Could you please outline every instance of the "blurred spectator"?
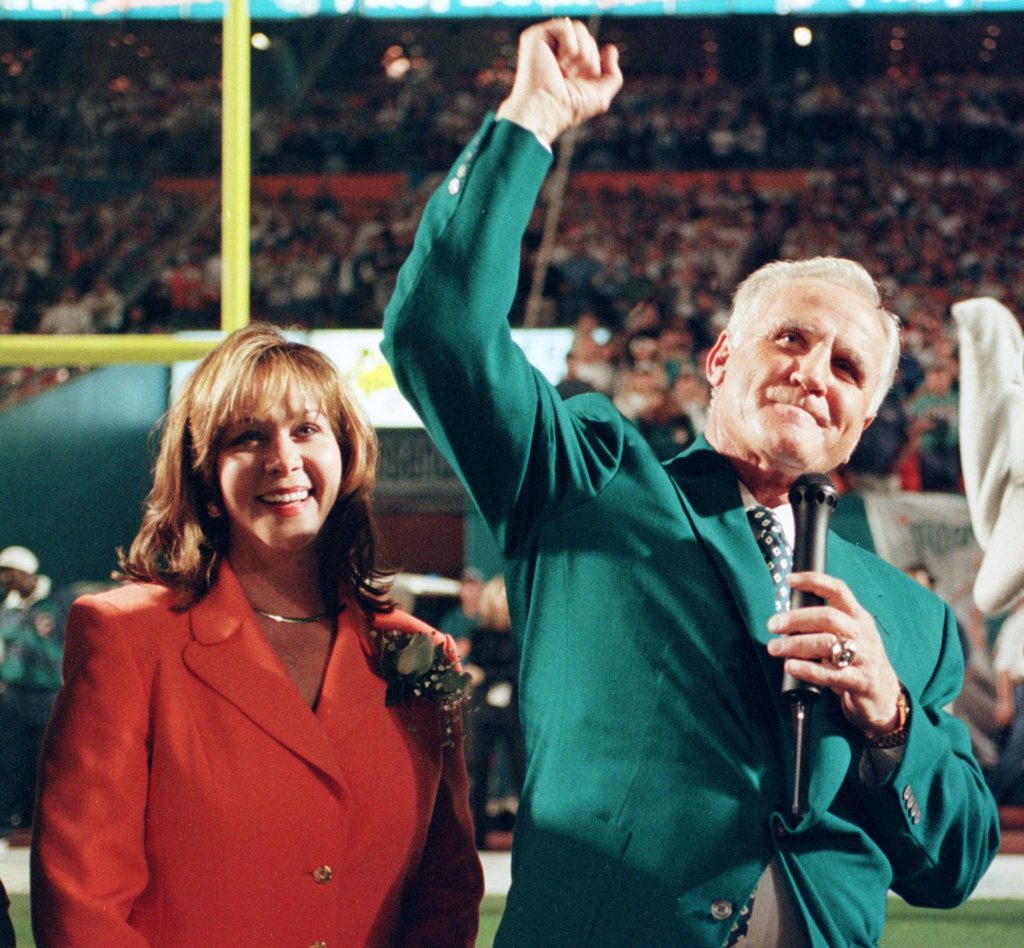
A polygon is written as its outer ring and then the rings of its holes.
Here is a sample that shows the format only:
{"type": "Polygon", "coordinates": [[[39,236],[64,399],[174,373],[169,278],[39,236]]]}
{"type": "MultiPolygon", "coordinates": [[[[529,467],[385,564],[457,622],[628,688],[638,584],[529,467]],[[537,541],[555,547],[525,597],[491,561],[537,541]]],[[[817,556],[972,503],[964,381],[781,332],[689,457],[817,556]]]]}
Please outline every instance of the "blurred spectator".
{"type": "Polygon", "coordinates": [[[30,825],[34,806],[37,761],[44,733],[61,680],[64,621],[63,610],[51,596],[51,579],[38,573],[38,560],[29,549],[11,545],[0,552],[0,595],[4,596],[0,612],[0,735],[0,836],[7,836],[12,829],[30,825]]]}
{"type": "Polygon", "coordinates": [[[592,307],[595,281],[602,270],[601,264],[591,256],[581,232],[577,230],[569,235],[567,242],[561,246],[554,256],[552,262],[555,271],[554,277],[561,282],[556,292],[557,306],[557,321],[559,325],[571,325],[579,315],[592,307]]]}
{"type": "Polygon", "coordinates": [[[167,290],[176,326],[180,328],[192,328],[212,326],[217,308],[219,288],[208,283],[204,275],[202,265],[187,252],[181,252],[173,263],[164,273],[162,278],[167,290]]]}
{"type": "MultiPolygon", "coordinates": [[[[982,613],[976,607],[972,611],[966,630],[958,621],[957,626],[965,666],[963,687],[953,704],[953,713],[965,723],[970,734],[972,749],[990,786],[1000,764],[1002,746],[1007,724],[998,708],[995,672],[992,653],[989,647],[987,624],[982,613]]],[[[903,567],[904,572],[927,589],[934,590],[935,582],[931,572],[922,562],[903,567]]]]}
{"type": "Polygon", "coordinates": [[[82,298],[81,303],[89,311],[94,329],[99,332],[118,332],[123,328],[125,303],[122,294],[104,277],[98,277],[91,289],[82,298]]]}
{"type": "Polygon", "coordinates": [[[887,393],[880,406],[874,421],[863,433],[844,472],[851,489],[862,491],[900,489],[900,480],[896,469],[910,441],[909,422],[902,397],[895,388],[887,393]]]}
{"type": "Polygon", "coordinates": [[[660,459],[668,460],[684,449],[703,431],[710,398],[710,389],[703,375],[690,365],[684,365],[678,370],[678,374],[658,406],[647,417],[642,419],[639,427],[660,459]]]}
{"type": "Polygon", "coordinates": [[[953,386],[953,369],[947,362],[937,362],[927,369],[922,386],[910,401],[907,410],[912,422],[912,439],[915,444],[922,490],[956,492],[960,490],[960,466],[958,424],[958,397],[953,386]]]}
{"type": "Polygon", "coordinates": [[[518,710],[518,655],[511,630],[504,579],[499,575],[486,583],[481,594],[479,624],[472,632],[472,645],[464,666],[472,678],[472,697],[465,716],[467,764],[471,783],[470,798],[478,849],[486,848],[488,830],[491,823],[488,804],[491,800],[491,779],[496,770],[499,748],[503,751],[511,782],[510,794],[504,794],[502,802],[506,813],[514,813],[525,775],[525,757],[518,710]]]}
{"type": "Polygon", "coordinates": [[[87,334],[93,332],[94,326],[90,311],[80,298],[73,287],[64,287],[57,301],[43,308],[37,331],[43,334],[87,334]]]}
{"type": "Polygon", "coordinates": [[[127,334],[141,334],[150,332],[152,328],[147,317],[145,308],[142,305],[134,304],[128,308],[124,323],[121,331],[127,334]]]}
{"type": "Polygon", "coordinates": [[[648,357],[646,351],[643,357],[628,368],[623,375],[613,400],[614,404],[624,416],[639,427],[653,422],[661,408],[667,391],[668,376],[663,366],[648,357]]]}
{"type": "Polygon", "coordinates": [[[1024,597],[1015,606],[1000,628],[994,647],[993,666],[996,682],[995,721],[1001,730],[998,761],[990,776],[990,786],[998,802],[1020,805],[1024,803],[1024,597]]]}
{"type": "Polygon", "coordinates": [[[573,367],[573,380],[590,386],[592,390],[608,394],[612,392],[614,381],[614,371],[607,354],[606,345],[611,336],[610,332],[602,326],[593,311],[586,311],[579,316],[574,327],[574,334],[571,352],[573,367]]]}
{"type": "Polygon", "coordinates": [[[437,627],[453,637],[460,656],[464,658],[471,648],[471,633],[480,622],[480,607],[481,597],[484,586],[484,578],[481,572],[473,567],[467,567],[463,572],[460,580],[459,603],[443,615],[437,627]]]}
{"type": "Polygon", "coordinates": [[[17,309],[14,303],[7,300],[0,299],[0,335],[14,332],[17,313],[17,309]]]}
{"type": "Polygon", "coordinates": [[[556,390],[562,399],[568,399],[576,395],[594,392],[594,386],[579,376],[580,358],[577,349],[573,346],[566,355],[566,368],[564,377],[557,383],[556,390]]]}
{"type": "MultiPolygon", "coordinates": [[[[976,634],[972,637],[957,618],[956,622],[957,626],[958,638],[965,663],[969,663],[972,653],[976,651],[988,654],[987,641],[979,645],[979,636],[984,636],[983,631],[975,630],[976,634]]],[[[922,561],[903,567],[903,572],[926,589],[935,592],[935,578],[930,569],[922,561]]]]}
{"type": "Polygon", "coordinates": [[[954,703],[954,712],[967,726],[971,737],[972,749],[988,781],[999,761],[999,741],[1006,724],[1000,725],[996,717],[996,684],[991,651],[989,646],[987,625],[983,615],[979,610],[973,608],[966,630],[967,645],[964,649],[965,672],[963,688],[954,703]]]}

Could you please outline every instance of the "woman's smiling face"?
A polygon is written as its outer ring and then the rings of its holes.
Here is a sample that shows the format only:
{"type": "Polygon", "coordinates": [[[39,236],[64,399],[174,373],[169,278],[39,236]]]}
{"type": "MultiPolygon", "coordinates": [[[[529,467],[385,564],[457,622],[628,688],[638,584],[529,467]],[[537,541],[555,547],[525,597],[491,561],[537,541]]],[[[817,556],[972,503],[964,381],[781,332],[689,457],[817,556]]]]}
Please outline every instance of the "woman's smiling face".
{"type": "Polygon", "coordinates": [[[217,480],[230,529],[229,557],[253,556],[261,560],[278,553],[295,554],[311,550],[338,497],[342,475],[341,450],[333,427],[316,400],[301,390],[289,389],[279,403],[256,410],[253,417],[241,418],[228,424],[220,436],[216,459],[217,480]]]}

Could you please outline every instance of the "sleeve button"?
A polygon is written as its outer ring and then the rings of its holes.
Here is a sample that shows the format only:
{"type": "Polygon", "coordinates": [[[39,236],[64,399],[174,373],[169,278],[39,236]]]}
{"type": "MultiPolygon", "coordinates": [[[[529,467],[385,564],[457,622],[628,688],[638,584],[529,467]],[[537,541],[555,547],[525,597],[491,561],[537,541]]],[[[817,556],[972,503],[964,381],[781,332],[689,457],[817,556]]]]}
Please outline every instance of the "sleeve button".
{"type": "Polygon", "coordinates": [[[718,899],[713,902],[710,910],[713,917],[719,921],[727,919],[733,914],[733,907],[732,903],[724,899],[718,899]]]}

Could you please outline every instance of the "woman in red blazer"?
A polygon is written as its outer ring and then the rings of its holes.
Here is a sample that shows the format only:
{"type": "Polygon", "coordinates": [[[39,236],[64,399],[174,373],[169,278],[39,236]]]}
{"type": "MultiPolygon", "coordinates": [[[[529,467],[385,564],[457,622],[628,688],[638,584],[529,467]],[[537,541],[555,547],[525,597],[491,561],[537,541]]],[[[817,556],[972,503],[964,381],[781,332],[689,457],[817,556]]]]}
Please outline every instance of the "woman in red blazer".
{"type": "Polygon", "coordinates": [[[376,564],[370,506],[377,442],[334,366],[318,352],[256,325],[231,335],[199,364],[168,413],[142,527],[120,567],[132,582],[112,592],[78,599],[68,621],[64,679],[44,748],[32,860],[32,908],[35,937],[40,946],[359,946],[471,946],[475,940],[482,879],[468,808],[459,701],[462,683],[451,641],[392,606],[376,564]]]}

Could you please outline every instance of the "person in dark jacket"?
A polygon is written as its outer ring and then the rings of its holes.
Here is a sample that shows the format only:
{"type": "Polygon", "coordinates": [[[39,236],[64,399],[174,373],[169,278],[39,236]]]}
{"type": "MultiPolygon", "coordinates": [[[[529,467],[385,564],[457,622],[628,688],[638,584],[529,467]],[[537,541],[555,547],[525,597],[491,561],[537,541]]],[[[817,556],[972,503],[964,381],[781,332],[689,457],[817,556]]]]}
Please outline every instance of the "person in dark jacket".
{"type": "Polygon", "coordinates": [[[517,800],[523,784],[525,769],[523,739],[518,710],[518,656],[511,629],[504,577],[497,576],[486,583],[481,595],[480,612],[481,625],[473,631],[466,669],[474,681],[471,705],[466,717],[467,745],[467,764],[471,782],[470,797],[477,847],[482,850],[487,847],[488,807],[492,772],[499,747],[505,750],[512,793],[517,800]]]}

